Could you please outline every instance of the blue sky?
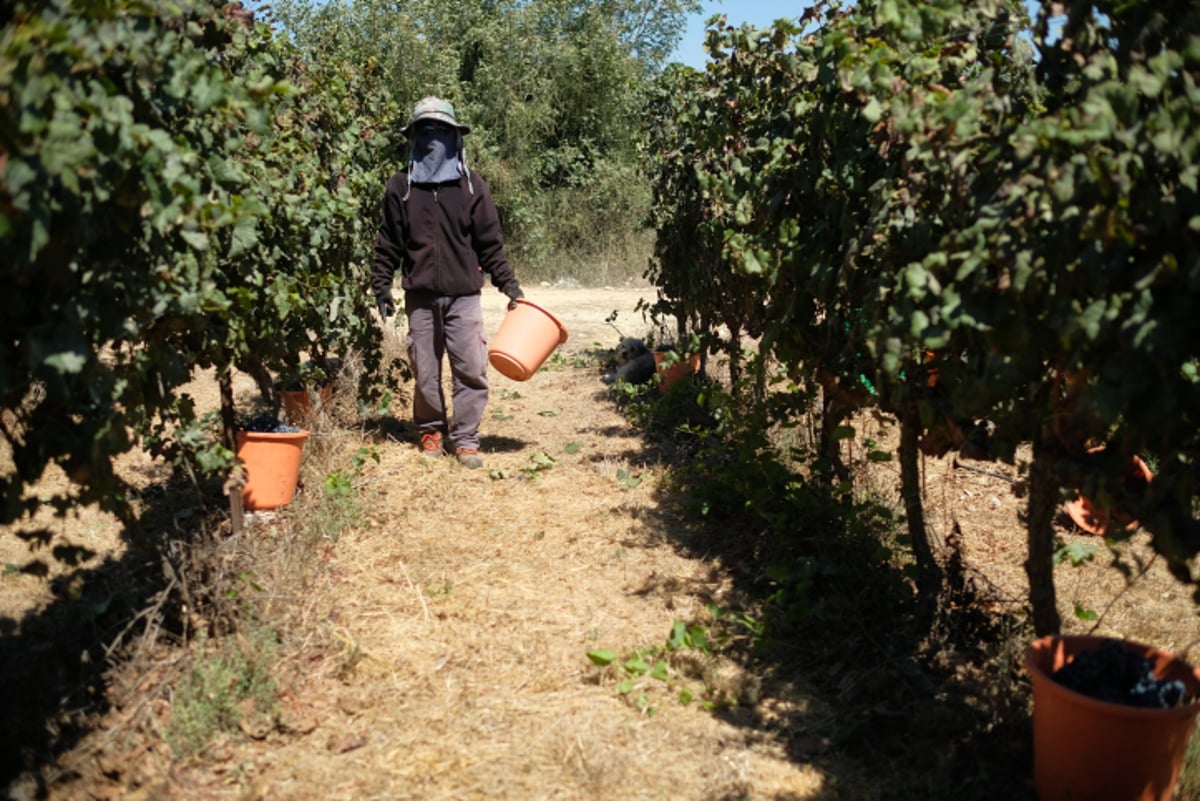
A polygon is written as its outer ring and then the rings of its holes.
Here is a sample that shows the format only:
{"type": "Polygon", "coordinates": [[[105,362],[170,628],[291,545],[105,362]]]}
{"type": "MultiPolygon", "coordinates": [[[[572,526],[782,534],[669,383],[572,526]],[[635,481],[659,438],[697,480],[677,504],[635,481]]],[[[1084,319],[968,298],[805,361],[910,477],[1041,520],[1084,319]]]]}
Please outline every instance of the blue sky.
{"type": "Polygon", "coordinates": [[[705,22],[715,14],[726,14],[728,24],[736,26],[747,23],[760,28],[768,27],[777,19],[799,17],[809,4],[801,0],[709,0],[703,3],[702,11],[689,18],[687,28],[670,60],[677,61],[702,70],[707,59],[703,49],[705,22]]]}

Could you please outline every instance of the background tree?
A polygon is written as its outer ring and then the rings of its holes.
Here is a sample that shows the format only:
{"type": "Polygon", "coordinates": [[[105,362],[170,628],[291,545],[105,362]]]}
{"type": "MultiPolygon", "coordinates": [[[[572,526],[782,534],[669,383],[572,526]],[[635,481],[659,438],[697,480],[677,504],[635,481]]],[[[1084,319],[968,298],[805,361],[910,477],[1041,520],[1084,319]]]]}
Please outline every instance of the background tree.
{"type": "MultiPolygon", "coordinates": [[[[606,262],[643,259],[648,245],[644,235],[650,188],[639,171],[638,140],[647,74],[656,69],[673,45],[693,2],[614,2],[581,4],[546,0],[507,5],[481,0],[466,3],[426,0],[401,6],[373,1],[321,4],[288,0],[273,7],[281,28],[308,53],[378,68],[379,82],[400,112],[394,122],[399,125],[418,98],[435,93],[450,99],[473,130],[468,145],[468,159],[490,182],[502,215],[510,252],[527,279],[575,273],[603,282],[606,262]]],[[[406,155],[399,148],[394,156],[398,167],[406,155]]]]}

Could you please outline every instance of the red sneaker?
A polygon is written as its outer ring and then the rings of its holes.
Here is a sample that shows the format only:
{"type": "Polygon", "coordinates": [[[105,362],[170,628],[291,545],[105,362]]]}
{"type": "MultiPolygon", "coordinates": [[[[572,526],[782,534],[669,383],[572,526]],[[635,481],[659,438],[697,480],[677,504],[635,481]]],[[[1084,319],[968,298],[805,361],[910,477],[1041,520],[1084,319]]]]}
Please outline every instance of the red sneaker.
{"type": "Polygon", "coordinates": [[[420,443],[421,443],[421,454],[426,457],[442,457],[443,451],[440,433],[436,432],[421,433],[420,443]]]}

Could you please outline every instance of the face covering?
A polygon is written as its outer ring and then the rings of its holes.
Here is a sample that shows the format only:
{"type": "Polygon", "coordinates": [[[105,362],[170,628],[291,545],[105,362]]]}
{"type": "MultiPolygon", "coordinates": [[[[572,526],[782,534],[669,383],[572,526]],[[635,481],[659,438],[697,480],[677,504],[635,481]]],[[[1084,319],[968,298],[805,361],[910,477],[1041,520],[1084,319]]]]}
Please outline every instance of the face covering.
{"type": "Polygon", "coordinates": [[[449,130],[426,133],[418,133],[414,145],[411,179],[415,183],[423,183],[434,184],[457,180],[462,174],[458,153],[459,135],[457,131],[449,130]]]}

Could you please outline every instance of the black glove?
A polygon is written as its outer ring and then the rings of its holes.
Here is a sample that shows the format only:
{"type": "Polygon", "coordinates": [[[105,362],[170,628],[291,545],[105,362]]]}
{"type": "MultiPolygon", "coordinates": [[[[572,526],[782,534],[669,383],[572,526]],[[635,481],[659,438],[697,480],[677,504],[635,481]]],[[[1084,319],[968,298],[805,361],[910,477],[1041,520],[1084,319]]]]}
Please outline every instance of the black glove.
{"type": "Polygon", "coordinates": [[[505,293],[509,298],[508,310],[516,309],[518,299],[524,298],[524,294],[519,286],[515,283],[508,288],[505,293]]]}
{"type": "Polygon", "coordinates": [[[376,304],[381,317],[385,319],[395,314],[396,309],[394,300],[391,291],[386,291],[376,296],[376,304]]]}

